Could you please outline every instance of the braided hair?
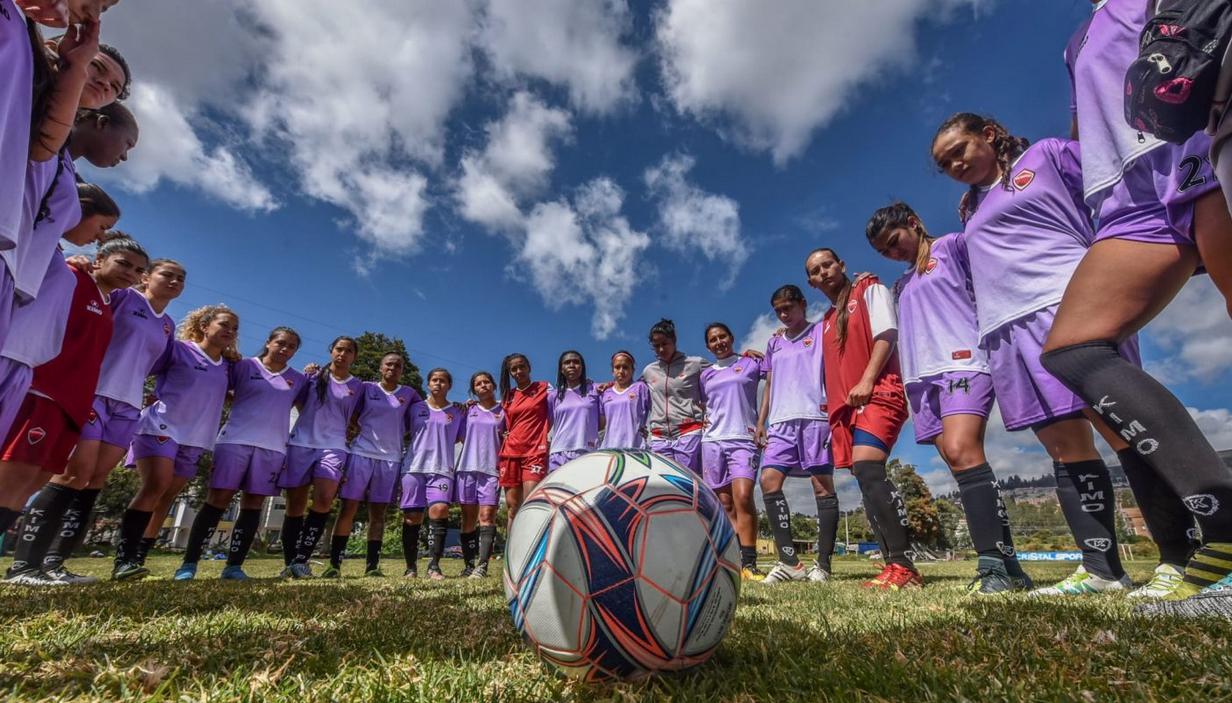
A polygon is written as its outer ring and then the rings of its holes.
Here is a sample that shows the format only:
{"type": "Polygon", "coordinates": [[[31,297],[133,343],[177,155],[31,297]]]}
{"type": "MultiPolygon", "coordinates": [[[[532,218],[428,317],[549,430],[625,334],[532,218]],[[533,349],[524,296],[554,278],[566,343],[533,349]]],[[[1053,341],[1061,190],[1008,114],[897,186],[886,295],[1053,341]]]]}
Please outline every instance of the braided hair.
{"type": "Polygon", "coordinates": [[[584,358],[581,353],[575,350],[567,350],[561,354],[558,360],[557,393],[557,399],[558,403],[562,399],[568,384],[563,368],[563,361],[571,354],[576,355],[580,361],[581,369],[581,379],[580,384],[582,396],[589,390],[590,382],[587,376],[586,364],[584,358]]]}
{"type": "MultiPolygon", "coordinates": [[[[933,143],[945,132],[955,128],[969,134],[981,134],[986,129],[991,129],[994,135],[991,145],[995,153],[998,167],[1001,173],[1000,186],[1007,190],[1012,190],[1011,179],[1011,165],[1026,150],[1030,143],[1028,139],[1012,135],[1002,124],[993,118],[969,112],[960,112],[950,117],[941,124],[934,136],[933,143]]],[[[973,184],[960,202],[959,213],[961,220],[965,223],[972,214],[972,205],[979,192],[979,186],[973,184]]]]}
{"type": "Polygon", "coordinates": [[[896,201],[889,205],[878,209],[871,217],[866,227],[866,237],[871,244],[887,230],[903,228],[915,229],[919,242],[913,267],[917,273],[925,273],[931,257],[931,249],[934,238],[929,235],[917,213],[907,203],[896,201]],[[914,218],[915,225],[910,224],[914,218]]]}
{"type": "MultiPolygon", "coordinates": [[[[853,285],[849,277],[844,277],[844,285],[833,303],[837,311],[837,316],[835,322],[839,347],[844,347],[847,336],[847,325],[849,316],[848,305],[853,285]]],[[[816,255],[823,253],[829,253],[837,262],[842,263],[841,259],[833,248],[821,247],[810,252],[806,258],[806,262],[816,255]]]]}
{"type": "Polygon", "coordinates": [[[506,403],[511,402],[512,398],[511,394],[513,387],[511,380],[510,368],[515,361],[520,360],[525,361],[529,367],[530,361],[524,354],[515,352],[504,357],[502,361],[499,374],[500,374],[499,387],[501,395],[502,403],[506,403]]]}

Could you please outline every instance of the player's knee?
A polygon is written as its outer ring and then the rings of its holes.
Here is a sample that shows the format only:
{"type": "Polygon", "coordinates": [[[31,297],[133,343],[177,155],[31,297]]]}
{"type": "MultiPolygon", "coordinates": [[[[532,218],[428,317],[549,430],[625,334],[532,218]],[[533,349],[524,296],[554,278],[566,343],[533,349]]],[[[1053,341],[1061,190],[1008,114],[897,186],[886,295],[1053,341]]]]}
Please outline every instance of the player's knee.
{"type": "Polygon", "coordinates": [[[1047,348],[1040,356],[1041,363],[1048,372],[1072,388],[1081,386],[1083,380],[1094,371],[1098,370],[1110,362],[1121,358],[1116,345],[1110,341],[1093,341],[1052,348],[1047,348]]]}

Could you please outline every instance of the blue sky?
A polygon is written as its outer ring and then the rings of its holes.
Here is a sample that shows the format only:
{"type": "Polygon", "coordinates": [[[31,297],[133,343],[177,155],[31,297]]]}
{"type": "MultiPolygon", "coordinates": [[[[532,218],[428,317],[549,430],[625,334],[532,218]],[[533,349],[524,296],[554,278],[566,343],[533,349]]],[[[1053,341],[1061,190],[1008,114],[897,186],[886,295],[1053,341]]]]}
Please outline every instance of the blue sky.
{"type": "MultiPolygon", "coordinates": [[[[872,270],[891,280],[899,269],[870,250],[861,234],[869,213],[896,197],[913,204],[936,234],[955,229],[959,186],[934,171],[926,152],[937,123],[956,110],[988,112],[1031,140],[1068,133],[1068,86],[1060,51],[1090,8],[1085,0],[1018,2],[979,0],[887,0],[858,4],[801,0],[773,4],[687,0],[626,4],[620,0],[479,0],[445,4],[396,0],[352,4],[283,0],[259,3],[128,0],[106,15],[103,36],[127,54],[137,76],[132,105],[143,125],[142,140],[128,163],[110,172],[86,171],[116,194],[125,212],[120,224],[158,256],[176,257],[189,267],[189,286],[172,313],[223,300],[240,311],[243,352],[255,352],[271,326],[290,323],[307,341],[296,362],[320,361],[334,335],[372,330],[403,337],[421,369],[446,365],[460,378],[479,368],[495,371],[503,353],[527,352],[539,378],[553,378],[556,357],[564,348],[582,351],[595,378],[607,378],[607,358],[620,347],[649,360],[644,331],[662,315],[676,320],[685,352],[703,354],[702,327],[710,320],[725,320],[746,342],[764,333],[770,291],[786,282],[803,283],[802,256],[815,245],[835,246],[854,270],[872,270]]],[[[1148,363],[1194,408],[1212,439],[1232,448],[1231,327],[1210,284],[1196,280],[1145,340],[1148,363]]],[[[1039,473],[1048,467],[1027,436],[994,431],[989,440],[1001,472],[1039,473]]],[[[899,451],[945,485],[930,450],[902,443],[899,451]]]]}

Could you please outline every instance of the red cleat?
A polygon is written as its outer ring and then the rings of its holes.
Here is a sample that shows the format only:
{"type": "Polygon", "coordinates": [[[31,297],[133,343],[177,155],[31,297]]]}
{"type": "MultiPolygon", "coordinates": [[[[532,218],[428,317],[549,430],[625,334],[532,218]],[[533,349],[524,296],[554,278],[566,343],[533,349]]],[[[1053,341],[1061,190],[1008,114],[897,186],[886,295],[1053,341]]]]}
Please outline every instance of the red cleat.
{"type": "Polygon", "coordinates": [[[864,588],[872,588],[882,590],[896,591],[900,590],[922,588],[923,584],[922,576],[916,571],[897,564],[888,564],[878,575],[862,584],[864,588]]]}

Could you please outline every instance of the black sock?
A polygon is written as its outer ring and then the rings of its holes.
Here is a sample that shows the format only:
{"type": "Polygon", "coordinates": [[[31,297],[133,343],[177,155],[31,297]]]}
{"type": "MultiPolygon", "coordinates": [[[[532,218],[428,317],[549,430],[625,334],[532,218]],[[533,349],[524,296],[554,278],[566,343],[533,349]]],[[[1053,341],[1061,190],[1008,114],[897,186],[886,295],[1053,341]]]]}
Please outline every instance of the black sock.
{"type": "Polygon", "coordinates": [[[366,554],[366,572],[376,571],[379,567],[381,556],[381,552],[383,545],[383,540],[368,540],[366,554]]]}
{"type": "Polygon", "coordinates": [[[242,566],[255,538],[259,524],[261,512],[260,508],[254,509],[242,509],[237,518],[232,532],[227,561],[227,566],[242,566]]]}
{"type": "Polygon", "coordinates": [[[60,567],[83,543],[92,523],[92,514],[95,503],[101,491],[97,489],[84,489],[79,491],[74,501],[64,513],[60,529],[48,549],[43,561],[43,569],[48,570],[60,567]]]}
{"type": "Polygon", "coordinates": [[[407,569],[417,570],[417,563],[419,544],[419,537],[421,525],[415,524],[411,524],[404,522],[402,527],[401,538],[405,561],[407,569]]]}
{"type": "Polygon", "coordinates": [[[430,558],[429,569],[439,569],[439,562],[444,552],[446,537],[448,530],[448,519],[429,519],[429,552],[430,558]]]}
{"type": "Polygon", "coordinates": [[[479,533],[477,563],[486,567],[490,559],[496,535],[496,525],[481,525],[478,529],[479,533]]]}
{"type": "Polygon", "coordinates": [[[855,461],[852,470],[865,497],[866,510],[871,510],[878,530],[884,543],[884,555],[887,565],[893,563],[915,570],[914,564],[907,555],[910,544],[906,508],[900,493],[887,477],[885,463],[881,461],[855,461]]]}
{"type": "Polygon", "coordinates": [[[139,553],[144,533],[149,523],[152,513],[147,511],[141,511],[129,508],[122,516],[115,559],[117,563],[140,563],[139,553]]]}
{"type": "Polygon", "coordinates": [[[136,556],[138,564],[143,565],[145,562],[149,553],[154,546],[157,540],[156,538],[150,538],[142,537],[138,543],[136,556]]]}
{"type": "Polygon", "coordinates": [[[294,561],[299,540],[305,520],[305,516],[301,515],[297,516],[286,515],[281,530],[281,537],[284,559],[284,565],[288,566],[294,561]]]}
{"type": "Polygon", "coordinates": [[[996,503],[1001,529],[1001,541],[1004,546],[1003,553],[1003,560],[1008,574],[1013,577],[1024,579],[1028,578],[1019,561],[1013,539],[1008,511],[1000,494],[998,484],[996,503]]]}
{"type": "Polygon", "coordinates": [[[331,566],[337,569],[341,569],[343,559],[346,548],[350,538],[349,534],[344,535],[334,534],[331,540],[329,561],[331,566]]]}
{"type": "Polygon", "coordinates": [[[205,502],[195,517],[190,529],[188,541],[183,559],[184,564],[197,564],[200,560],[205,545],[212,536],[225,510],[205,502]]]}
{"type": "Polygon", "coordinates": [[[741,568],[751,568],[756,567],[757,563],[756,552],[756,547],[752,546],[740,545],[741,563],[741,568]]]}
{"type": "Polygon", "coordinates": [[[7,508],[0,508],[0,540],[4,536],[21,515],[20,511],[7,508]]]}
{"type": "Polygon", "coordinates": [[[319,512],[310,510],[306,516],[297,546],[293,563],[307,564],[313,553],[324,531],[324,528],[330,514],[329,511],[319,512]]]}
{"type": "Polygon", "coordinates": [[[817,521],[818,526],[817,561],[818,566],[828,574],[831,570],[831,558],[834,551],[838,528],[840,508],[838,497],[834,495],[816,495],[817,521]]]}
{"type": "Polygon", "coordinates": [[[49,483],[42,488],[28,507],[25,519],[17,541],[10,573],[15,573],[31,569],[40,569],[50,545],[57,534],[64,514],[75,500],[79,491],[70,487],[59,484],[49,483]]]}
{"type": "Polygon", "coordinates": [[[1116,453],[1151,537],[1159,547],[1161,562],[1183,569],[1197,545],[1193,544],[1190,537],[1195,525],[1194,518],[1176,493],[1156,475],[1153,469],[1132,449],[1126,448],[1116,453]]]}
{"type": "Polygon", "coordinates": [[[1048,370],[1091,405],[1108,425],[1121,435],[1172,489],[1194,515],[1207,542],[1232,542],[1232,471],[1225,465],[1188,412],[1175,396],[1143,370],[1121,357],[1112,342],[1092,342],[1067,347],[1042,354],[1041,361],[1048,370]]]}
{"type": "Polygon", "coordinates": [[[961,501],[970,534],[978,556],[1000,559],[1014,556],[1013,542],[1006,542],[1008,520],[1004,520],[1004,507],[1001,503],[995,474],[987,462],[953,474],[959,487],[961,501]]]}
{"type": "Polygon", "coordinates": [[[478,550],[478,532],[476,530],[460,535],[464,564],[466,568],[473,568],[478,550]]]}
{"type": "Polygon", "coordinates": [[[790,524],[790,509],[786,498],[782,490],[770,493],[763,493],[763,499],[766,512],[775,543],[778,561],[788,566],[795,566],[799,564],[799,559],[794,546],[790,524]]]}
{"type": "Polygon", "coordinates": [[[1054,462],[1057,482],[1057,494],[1063,513],[1077,545],[1083,554],[1083,565],[1088,573],[1106,579],[1120,579],[1124,574],[1117,550],[1115,531],[1115,500],[1110,475],[1102,459],[1065,463],[1054,462]]]}

